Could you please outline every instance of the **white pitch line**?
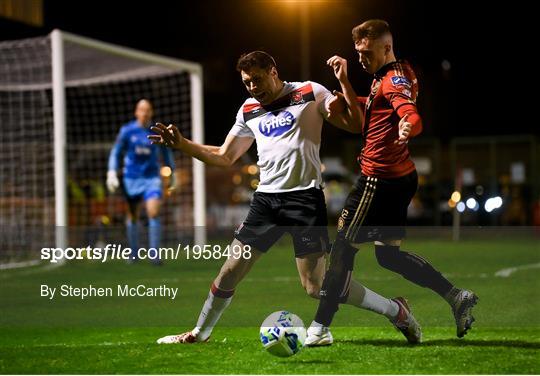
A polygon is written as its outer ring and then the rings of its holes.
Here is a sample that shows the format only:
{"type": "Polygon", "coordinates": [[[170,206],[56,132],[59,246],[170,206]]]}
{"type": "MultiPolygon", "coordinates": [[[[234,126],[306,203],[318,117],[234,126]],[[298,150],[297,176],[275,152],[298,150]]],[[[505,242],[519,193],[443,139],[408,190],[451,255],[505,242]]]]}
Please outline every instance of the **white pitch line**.
{"type": "Polygon", "coordinates": [[[82,347],[102,347],[115,346],[134,345],[141,344],[138,342],[104,342],[100,343],[86,343],[82,344],[78,343],[61,343],[39,344],[31,344],[8,346],[10,345],[4,347],[19,348],[36,348],[59,347],[73,348],[82,347]]]}
{"type": "Polygon", "coordinates": [[[6,270],[10,269],[23,268],[37,265],[41,263],[41,260],[29,260],[31,261],[17,262],[4,264],[0,264],[0,270],[6,270]]]}
{"type": "Polygon", "coordinates": [[[513,267],[502,269],[496,272],[495,275],[497,277],[507,278],[517,271],[531,269],[540,268],[540,263],[536,263],[534,264],[530,264],[513,267]]]}
{"type": "MultiPolygon", "coordinates": [[[[300,278],[297,276],[275,276],[271,277],[247,277],[242,280],[247,283],[254,282],[258,282],[295,283],[300,282],[300,278]]],[[[388,273],[390,274],[386,276],[366,276],[356,278],[360,281],[377,282],[383,282],[396,280],[400,275],[388,273]]],[[[137,283],[181,283],[183,279],[176,277],[174,278],[151,278],[137,279],[137,283]]],[[[485,279],[489,277],[488,273],[472,274],[456,274],[444,273],[443,275],[447,278],[478,279],[477,278],[485,279]]],[[[208,282],[209,278],[205,277],[191,277],[188,281],[198,283],[204,283],[208,282]]]]}
{"type": "Polygon", "coordinates": [[[9,270],[22,269],[16,273],[16,277],[19,278],[23,276],[50,271],[66,264],[62,263],[58,263],[54,264],[50,263],[43,263],[37,259],[33,261],[25,262],[25,265],[22,265],[14,267],[5,267],[16,263],[4,264],[0,265],[0,271],[3,271],[0,274],[0,280],[10,279],[14,277],[14,273],[3,272],[9,270]],[[30,267],[35,266],[37,267],[30,267]]]}

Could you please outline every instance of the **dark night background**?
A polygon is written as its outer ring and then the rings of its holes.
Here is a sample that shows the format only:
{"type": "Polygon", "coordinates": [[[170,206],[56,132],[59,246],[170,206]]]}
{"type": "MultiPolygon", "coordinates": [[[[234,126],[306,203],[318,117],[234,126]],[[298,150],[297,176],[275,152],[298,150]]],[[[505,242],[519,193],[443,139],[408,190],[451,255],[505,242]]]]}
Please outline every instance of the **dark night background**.
{"type": "MultiPolygon", "coordinates": [[[[219,145],[233,123],[236,111],[247,95],[235,70],[235,62],[240,54],[255,49],[264,49],[276,58],[281,78],[290,81],[300,81],[300,21],[299,6],[310,6],[311,80],[319,82],[331,89],[339,88],[325,60],[336,53],[349,59],[349,75],[359,95],[366,95],[371,79],[361,69],[354,51],[350,34],[352,27],[369,18],[382,18],[388,20],[394,32],[396,56],[410,61],[416,69],[420,85],[419,109],[424,118],[424,136],[440,138],[445,143],[453,136],[474,136],[537,133],[532,121],[523,121],[519,113],[510,114],[509,91],[512,73],[505,70],[505,65],[514,59],[516,46],[503,43],[504,36],[514,30],[505,19],[511,19],[510,10],[478,5],[473,9],[473,2],[359,1],[305,1],[294,4],[282,1],[244,0],[185,2],[162,1],[142,2],[88,1],[60,1],[44,0],[44,27],[33,27],[0,18],[1,39],[15,39],[46,34],[56,28],[113,43],[202,63],[204,71],[206,142],[219,145]],[[444,70],[441,63],[446,60],[450,63],[450,70],[444,70]]],[[[327,133],[342,133],[333,129],[325,129],[327,133]]]]}

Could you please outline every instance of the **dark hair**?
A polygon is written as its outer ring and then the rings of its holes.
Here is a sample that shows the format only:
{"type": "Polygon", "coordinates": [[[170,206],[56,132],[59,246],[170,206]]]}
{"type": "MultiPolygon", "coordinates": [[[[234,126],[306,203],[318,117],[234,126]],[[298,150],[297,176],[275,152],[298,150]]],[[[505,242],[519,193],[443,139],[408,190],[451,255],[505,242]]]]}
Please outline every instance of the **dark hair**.
{"type": "Polygon", "coordinates": [[[253,52],[242,54],[238,60],[236,67],[237,71],[245,71],[249,70],[254,67],[260,68],[269,71],[273,67],[277,66],[275,61],[273,57],[267,53],[263,51],[253,51],[253,52]]]}
{"type": "Polygon", "coordinates": [[[390,28],[388,22],[378,19],[373,19],[363,22],[362,24],[355,26],[352,30],[352,37],[355,42],[360,40],[364,38],[367,38],[372,40],[377,39],[385,34],[389,33],[391,34],[390,28]]]}

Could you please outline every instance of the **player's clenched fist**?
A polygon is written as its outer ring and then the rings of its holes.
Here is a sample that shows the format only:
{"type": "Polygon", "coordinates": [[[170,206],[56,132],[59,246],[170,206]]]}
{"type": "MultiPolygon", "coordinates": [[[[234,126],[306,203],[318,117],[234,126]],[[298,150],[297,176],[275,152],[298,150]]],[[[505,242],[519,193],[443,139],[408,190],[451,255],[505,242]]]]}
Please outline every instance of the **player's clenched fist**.
{"type": "Polygon", "coordinates": [[[340,81],[347,79],[347,60],[337,55],[333,56],[327,60],[327,65],[328,65],[333,68],[336,78],[340,81]]]}
{"type": "Polygon", "coordinates": [[[411,123],[407,121],[408,115],[409,114],[405,114],[398,124],[398,140],[395,141],[395,143],[402,144],[407,143],[409,136],[411,131],[412,125],[411,123]]]}
{"type": "Polygon", "coordinates": [[[182,145],[185,140],[181,133],[175,125],[171,124],[168,127],[161,123],[157,123],[150,128],[157,135],[150,135],[147,137],[151,140],[152,144],[158,144],[166,146],[172,148],[176,149],[180,149],[182,145]]]}

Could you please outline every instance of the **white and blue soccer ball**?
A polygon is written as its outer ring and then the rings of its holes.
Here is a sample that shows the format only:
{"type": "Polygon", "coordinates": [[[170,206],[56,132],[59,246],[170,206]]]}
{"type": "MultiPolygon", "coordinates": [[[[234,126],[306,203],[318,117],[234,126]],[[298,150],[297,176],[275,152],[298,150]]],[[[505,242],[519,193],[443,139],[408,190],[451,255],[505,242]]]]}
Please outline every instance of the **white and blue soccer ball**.
{"type": "Polygon", "coordinates": [[[260,339],[264,347],[270,354],[281,357],[288,357],[297,354],[303,348],[307,334],[303,321],[296,315],[287,311],[278,311],[269,315],[263,322],[260,329],[260,339]]]}

